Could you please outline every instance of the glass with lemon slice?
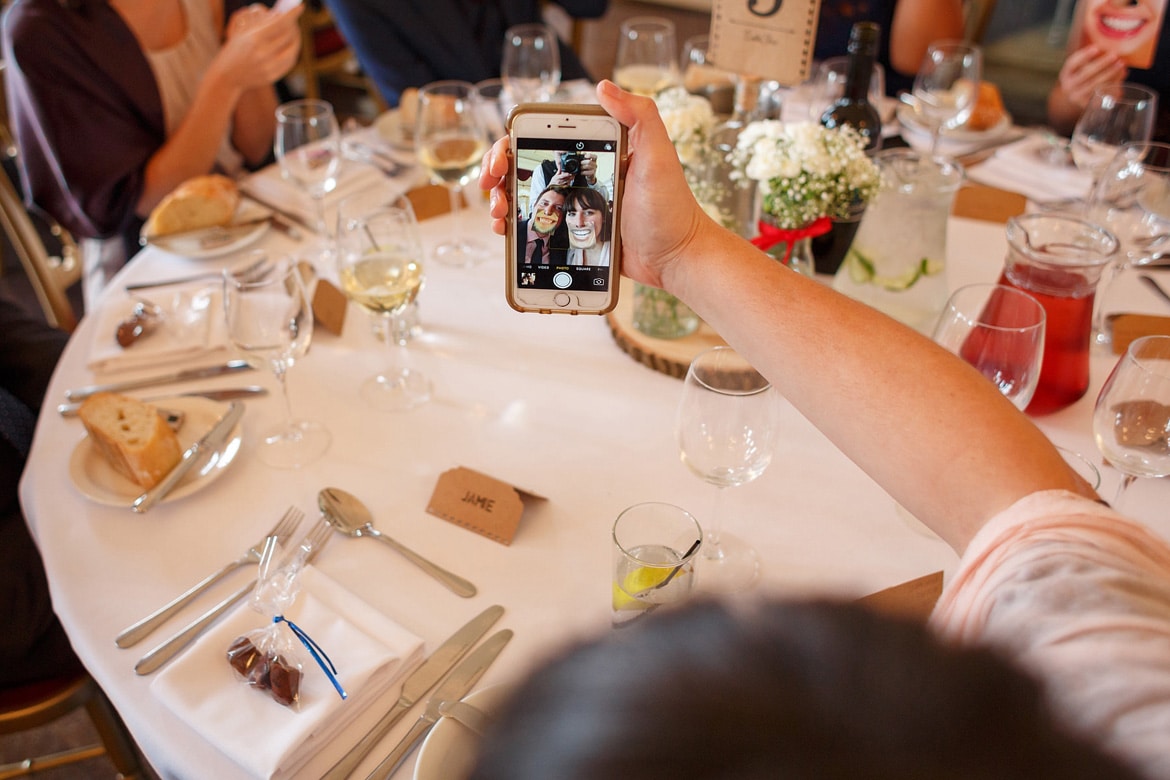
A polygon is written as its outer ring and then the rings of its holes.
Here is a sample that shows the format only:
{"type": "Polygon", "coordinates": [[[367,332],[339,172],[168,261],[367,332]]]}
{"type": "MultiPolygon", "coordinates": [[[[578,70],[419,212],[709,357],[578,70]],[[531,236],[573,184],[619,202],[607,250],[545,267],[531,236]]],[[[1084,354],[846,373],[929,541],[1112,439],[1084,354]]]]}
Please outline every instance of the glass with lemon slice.
{"type": "Polygon", "coordinates": [[[613,570],[612,593],[613,626],[621,627],[665,604],[676,603],[686,599],[694,589],[695,581],[694,565],[702,538],[702,531],[696,519],[685,510],[667,503],[647,502],[629,507],[619,515],[613,527],[613,570]]]}

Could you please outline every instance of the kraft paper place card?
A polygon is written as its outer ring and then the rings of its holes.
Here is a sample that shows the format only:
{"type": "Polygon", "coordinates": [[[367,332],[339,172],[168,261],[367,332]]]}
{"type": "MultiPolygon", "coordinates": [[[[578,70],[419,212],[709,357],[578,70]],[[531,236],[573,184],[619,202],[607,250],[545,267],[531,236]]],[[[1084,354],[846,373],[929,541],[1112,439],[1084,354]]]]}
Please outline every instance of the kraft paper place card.
{"type": "Polygon", "coordinates": [[[744,75],[772,79],[788,86],[799,84],[808,77],[814,51],[820,0],[713,0],[709,57],[720,68],[744,75]]]}
{"type": "Polygon", "coordinates": [[[524,499],[546,500],[541,496],[468,468],[456,467],[441,474],[427,507],[427,512],[509,546],[518,527],[524,508],[524,499]]]}
{"type": "Polygon", "coordinates": [[[326,279],[319,279],[312,297],[312,310],[317,325],[338,336],[342,334],[346,313],[347,299],[344,293],[326,279]]]}

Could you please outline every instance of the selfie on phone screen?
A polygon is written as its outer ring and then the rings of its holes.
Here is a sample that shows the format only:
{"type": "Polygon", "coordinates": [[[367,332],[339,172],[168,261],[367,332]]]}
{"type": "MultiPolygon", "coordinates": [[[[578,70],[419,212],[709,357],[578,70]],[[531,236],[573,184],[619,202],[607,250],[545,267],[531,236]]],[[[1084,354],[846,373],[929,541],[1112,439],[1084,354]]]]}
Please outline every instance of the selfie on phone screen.
{"type": "Polygon", "coordinates": [[[552,311],[572,313],[602,313],[612,308],[616,298],[618,244],[615,205],[620,199],[620,147],[618,126],[609,119],[584,118],[579,125],[580,134],[550,132],[548,120],[524,118],[513,128],[516,162],[513,197],[515,208],[510,264],[510,304],[522,311],[552,311]],[[533,127],[526,135],[524,121],[533,127]]]}

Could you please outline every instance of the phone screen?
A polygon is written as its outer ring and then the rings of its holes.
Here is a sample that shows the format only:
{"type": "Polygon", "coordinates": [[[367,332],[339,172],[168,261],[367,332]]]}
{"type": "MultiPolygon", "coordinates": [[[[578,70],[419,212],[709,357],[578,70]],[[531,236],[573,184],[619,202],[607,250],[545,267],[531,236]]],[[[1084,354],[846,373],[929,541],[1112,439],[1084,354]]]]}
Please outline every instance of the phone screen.
{"type": "Polygon", "coordinates": [[[515,284],[518,290],[570,291],[608,293],[612,283],[612,253],[615,246],[613,208],[618,155],[616,140],[526,137],[516,137],[517,171],[516,185],[515,284]]]}

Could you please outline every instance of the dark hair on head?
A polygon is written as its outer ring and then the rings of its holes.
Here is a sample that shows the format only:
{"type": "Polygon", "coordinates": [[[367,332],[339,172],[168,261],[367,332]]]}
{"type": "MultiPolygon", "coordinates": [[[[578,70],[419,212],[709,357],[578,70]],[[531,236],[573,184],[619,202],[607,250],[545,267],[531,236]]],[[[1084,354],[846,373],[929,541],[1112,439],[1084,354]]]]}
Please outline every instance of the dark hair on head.
{"type": "Polygon", "coordinates": [[[737,608],[701,599],[677,610],[651,614],[630,627],[574,646],[552,659],[513,691],[482,743],[480,760],[470,780],[594,780],[598,778],[635,778],[639,780],[908,779],[922,779],[1138,778],[1096,749],[1061,730],[1043,705],[1039,685],[987,650],[944,646],[924,626],[878,615],[856,604],[766,602],[737,608]]]}
{"type": "Polygon", "coordinates": [[[540,200],[541,197],[547,193],[551,192],[559,195],[567,200],[569,193],[569,188],[561,185],[548,185],[541,191],[533,201],[533,205],[540,200]]]}
{"type": "Polygon", "coordinates": [[[611,233],[611,212],[607,198],[598,190],[588,187],[572,187],[569,191],[564,206],[566,213],[577,208],[587,208],[599,211],[603,214],[604,218],[602,230],[602,235],[597,238],[603,241],[609,241],[611,233]]]}

